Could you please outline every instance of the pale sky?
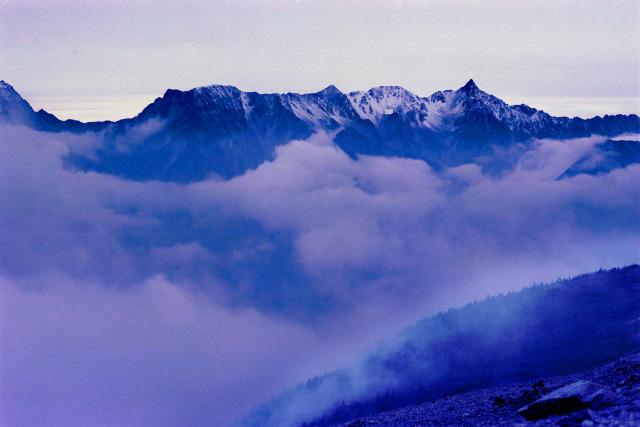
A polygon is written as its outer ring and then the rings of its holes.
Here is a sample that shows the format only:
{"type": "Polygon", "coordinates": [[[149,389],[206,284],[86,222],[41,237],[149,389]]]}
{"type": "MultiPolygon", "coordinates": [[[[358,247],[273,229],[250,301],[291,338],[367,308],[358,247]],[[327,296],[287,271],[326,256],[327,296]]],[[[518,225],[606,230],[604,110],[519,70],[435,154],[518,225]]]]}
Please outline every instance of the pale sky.
{"type": "Polygon", "coordinates": [[[600,113],[638,113],[640,93],[640,3],[636,0],[560,0],[556,1],[406,0],[328,1],[308,0],[198,0],[174,1],[144,0],[6,0],[0,3],[0,78],[8,82],[37,109],[42,108],[61,117],[84,120],[117,119],[133,116],[169,88],[185,90],[204,85],[229,84],[246,91],[271,92],[316,92],[332,83],[345,92],[383,85],[400,85],[422,97],[439,90],[458,88],[471,78],[484,90],[514,104],[525,103],[557,115],[589,117],[600,113]]]}

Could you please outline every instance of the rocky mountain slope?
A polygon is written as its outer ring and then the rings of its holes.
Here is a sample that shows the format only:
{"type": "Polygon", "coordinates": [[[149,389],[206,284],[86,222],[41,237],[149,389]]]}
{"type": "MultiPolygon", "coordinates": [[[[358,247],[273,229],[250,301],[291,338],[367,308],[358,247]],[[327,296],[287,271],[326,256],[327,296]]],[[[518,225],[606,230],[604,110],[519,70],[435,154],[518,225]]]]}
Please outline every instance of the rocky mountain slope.
{"type": "Polygon", "coordinates": [[[395,426],[400,427],[429,426],[477,426],[481,425],[530,427],[555,426],[610,426],[633,427],[640,425],[640,353],[633,353],[593,369],[582,372],[543,378],[526,382],[480,389],[444,397],[417,405],[413,405],[373,416],[360,418],[340,425],[342,427],[368,427],[395,426]],[[566,390],[570,393],[561,406],[557,405],[548,413],[542,413],[528,421],[518,411],[545,396],[551,396],[555,390],[566,390]],[[589,397],[572,388],[586,382],[600,387],[601,393],[612,397],[601,401],[588,401],[589,397]]]}
{"type": "Polygon", "coordinates": [[[590,119],[555,117],[525,105],[512,106],[481,90],[471,80],[460,89],[437,92],[428,97],[419,97],[400,87],[386,86],[344,94],[333,86],[312,94],[262,94],[242,91],[234,87],[217,85],[197,88],[187,91],[169,90],[135,117],[114,122],[83,123],[71,120],[63,121],[44,111],[34,112],[26,101],[6,82],[0,83],[0,120],[52,132],[98,132],[105,137],[105,144],[98,148],[95,156],[73,155],[68,159],[71,165],[84,170],[96,170],[136,180],[154,180],[193,182],[214,174],[227,180],[274,158],[276,147],[296,139],[304,139],[317,132],[326,132],[336,146],[354,158],[362,154],[420,159],[437,168],[458,165],[491,155],[496,148],[527,142],[534,138],[574,138],[595,135],[613,136],[640,132],[640,118],[634,114],[596,117],[590,119]]]}
{"type": "MultiPolygon", "coordinates": [[[[640,348],[640,268],[636,265],[623,268],[601,271],[548,285],[538,285],[518,292],[492,298],[422,320],[355,366],[317,377],[288,391],[259,407],[246,420],[246,424],[253,426],[281,426],[292,425],[327,426],[419,403],[432,401],[471,390],[578,372],[615,359],[640,348]]],[[[528,403],[517,401],[518,408],[528,403]]]]}

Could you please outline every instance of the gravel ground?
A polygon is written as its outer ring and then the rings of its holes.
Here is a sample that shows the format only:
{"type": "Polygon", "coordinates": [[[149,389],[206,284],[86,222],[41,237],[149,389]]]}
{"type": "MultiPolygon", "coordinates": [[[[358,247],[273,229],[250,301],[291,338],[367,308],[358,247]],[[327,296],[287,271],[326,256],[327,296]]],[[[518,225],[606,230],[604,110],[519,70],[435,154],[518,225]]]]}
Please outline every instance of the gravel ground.
{"type": "Polygon", "coordinates": [[[482,425],[499,426],[523,426],[530,427],[553,426],[579,427],[596,426],[640,426],[640,352],[620,358],[616,361],[590,371],[567,375],[545,378],[535,381],[475,390],[442,398],[431,402],[410,406],[368,417],[364,417],[339,425],[343,427],[408,426],[478,426],[482,425]],[[536,421],[527,421],[515,412],[521,407],[556,389],[582,379],[588,380],[606,387],[622,396],[619,402],[602,408],[582,410],[568,415],[551,417],[536,421]]]}

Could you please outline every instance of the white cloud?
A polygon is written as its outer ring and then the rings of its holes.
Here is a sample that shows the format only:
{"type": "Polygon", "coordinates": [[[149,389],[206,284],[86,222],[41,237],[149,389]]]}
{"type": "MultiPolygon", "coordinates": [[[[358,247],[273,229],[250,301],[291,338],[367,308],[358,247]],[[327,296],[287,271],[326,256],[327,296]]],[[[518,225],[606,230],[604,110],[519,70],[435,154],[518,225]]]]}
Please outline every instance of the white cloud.
{"type": "Polygon", "coordinates": [[[163,424],[195,424],[209,418],[224,423],[281,388],[346,363],[378,339],[435,310],[533,283],[637,261],[639,169],[638,164],[597,176],[580,175],[560,180],[555,179],[601,139],[538,142],[526,151],[513,170],[500,177],[484,175],[478,165],[466,165],[436,173],[423,161],[365,156],[355,161],[326,142],[327,135],[317,135],[312,142],[297,141],[279,148],[276,159],[229,181],[214,180],[186,185],[156,182],[133,182],[105,175],[67,170],[61,160],[71,145],[89,150],[100,142],[95,136],[56,135],[0,126],[0,228],[3,244],[0,248],[1,335],[3,392],[3,424],[98,422],[122,424],[148,419],[163,424]]]}
{"type": "Polygon", "coordinates": [[[301,375],[299,358],[322,352],[320,339],[302,326],[268,318],[251,309],[231,310],[219,306],[208,298],[169,282],[161,276],[155,276],[133,288],[125,289],[67,280],[50,280],[41,284],[45,289],[27,290],[5,277],[0,278],[2,359],[2,394],[0,398],[0,419],[4,425],[139,425],[227,425],[270,393],[280,391],[271,383],[291,383],[293,375],[301,375]]]}

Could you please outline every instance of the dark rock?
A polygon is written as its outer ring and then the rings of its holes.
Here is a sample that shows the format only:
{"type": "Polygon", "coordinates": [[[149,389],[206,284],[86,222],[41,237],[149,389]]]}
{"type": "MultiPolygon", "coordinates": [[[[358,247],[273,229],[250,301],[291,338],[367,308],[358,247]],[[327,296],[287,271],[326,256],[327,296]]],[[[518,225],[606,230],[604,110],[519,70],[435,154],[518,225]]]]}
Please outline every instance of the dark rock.
{"type": "Polygon", "coordinates": [[[591,414],[589,409],[585,410],[582,410],[572,413],[571,416],[565,416],[561,418],[557,424],[561,427],[580,427],[589,425],[593,425],[591,414]],[[591,421],[591,424],[588,423],[584,424],[585,421],[591,421]]]}
{"type": "Polygon", "coordinates": [[[576,396],[567,396],[569,397],[537,401],[531,404],[518,410],[519,414],[529,421],[533,421],[549,417],[549,416],[569,413],[589,407],[576,396]]]}
{"type": "Polygon", "coordinates": [[[520,396],[518,399],[513,402],[512,403],[517,406],[525,405],[535,401],[535,400],[539,399],[541,395],[539,391],[537,390],[525,390],[520,396]]]}
{"type": "Polygon", "coordinates": [[[493,405],[496,406],[502,406],[506,405],[507,402],[505,398],[501,396],[500,396],[493,398],[493,405]]]}
{"type": "Polygon", "coordinates": [[[538,381],[531,387],[535,389],[536,388],[544,389],[544,384],[542,380],[540,380],[538,381]]]}
{"type": "Polygon", "coordinates": [[[586,380],[581,380],[561,388],[550,393],[526,406],[520,408],[517,412],[526,419],[532,421],[548,417],[552,415],[561,415],[589,408],[599,407],[614,403],[620,399],[619,395],[604,387],[586,380]]]}

